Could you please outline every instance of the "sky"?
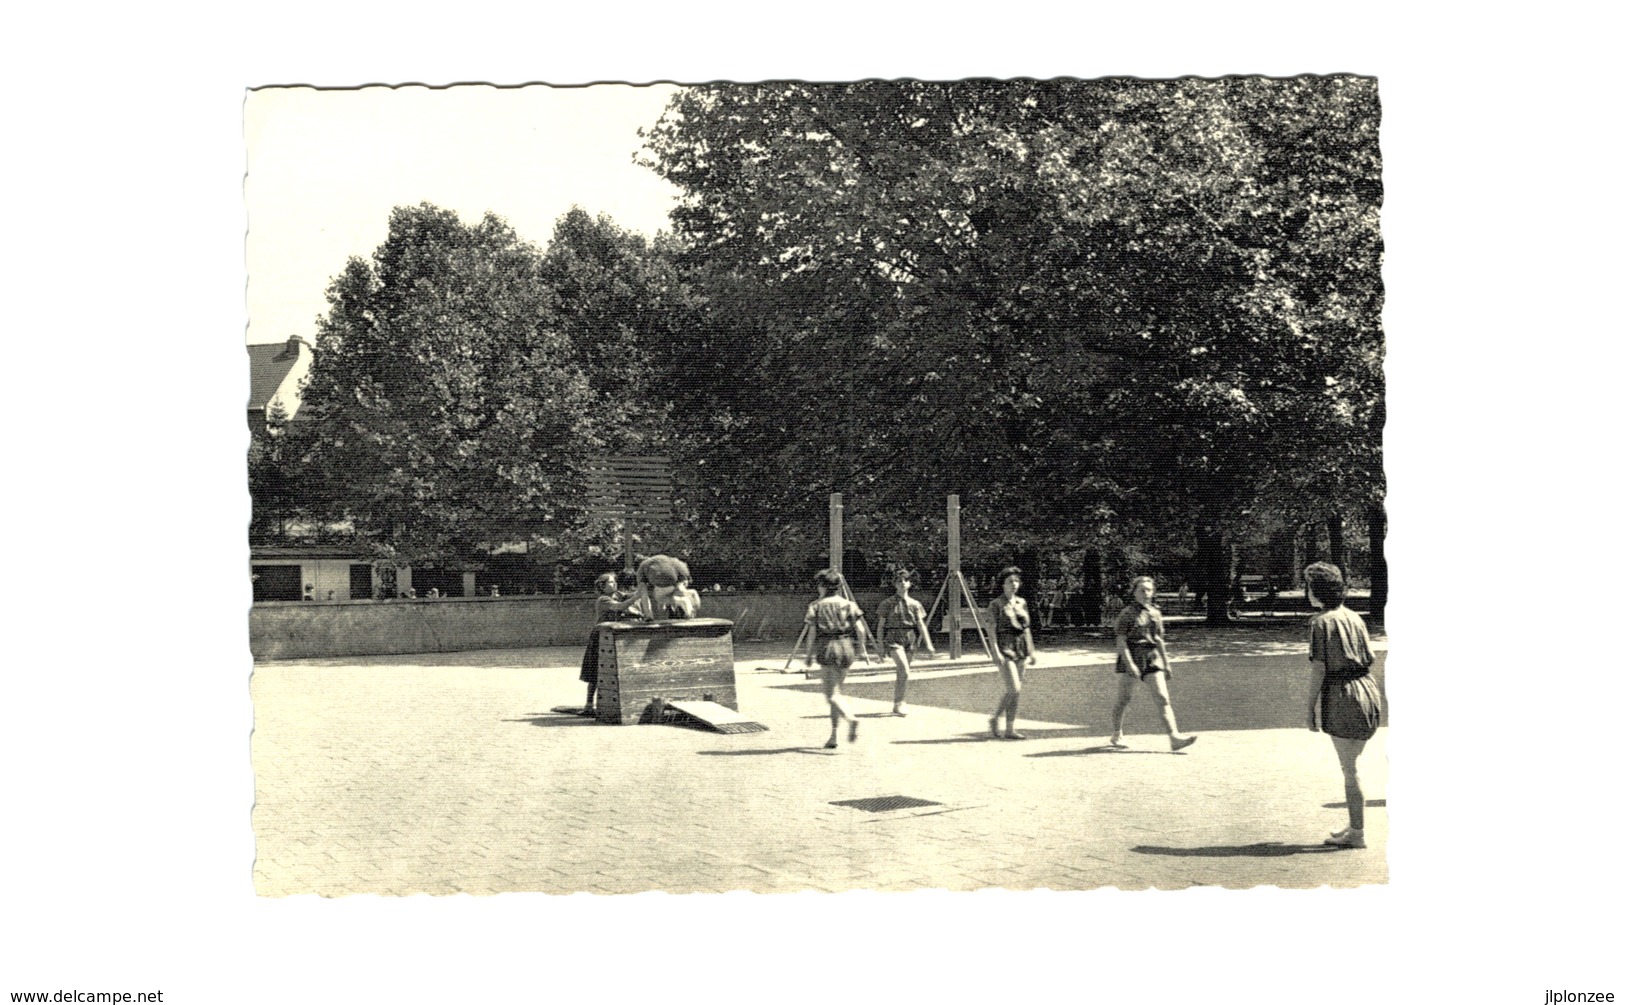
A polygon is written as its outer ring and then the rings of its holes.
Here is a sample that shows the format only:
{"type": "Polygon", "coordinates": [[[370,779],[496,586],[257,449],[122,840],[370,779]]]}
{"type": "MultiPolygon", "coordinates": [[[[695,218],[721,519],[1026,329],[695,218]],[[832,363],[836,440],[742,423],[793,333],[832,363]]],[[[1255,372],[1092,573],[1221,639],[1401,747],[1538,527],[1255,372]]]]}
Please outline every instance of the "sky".
{"type": "Polygon", "coordinates": [[[367,256],[384,241],[391,208],[427,201],[452,210],[471,224],[490,211],[506,219],[523,238],[545,245],[557,219],[575,205],[647,236],[665,228],[678,190],[633,160],[642,143],[637,129],[654,125],[677,86],[597,84],[584,87],[373,87],[346,91],[298,87],[249,91],[243,117],[249,167],[245,178],[248,342],[279,342],[297,334],[314,341],[316,319],[326,311],[325,289],[350,256],[367,256]]]}

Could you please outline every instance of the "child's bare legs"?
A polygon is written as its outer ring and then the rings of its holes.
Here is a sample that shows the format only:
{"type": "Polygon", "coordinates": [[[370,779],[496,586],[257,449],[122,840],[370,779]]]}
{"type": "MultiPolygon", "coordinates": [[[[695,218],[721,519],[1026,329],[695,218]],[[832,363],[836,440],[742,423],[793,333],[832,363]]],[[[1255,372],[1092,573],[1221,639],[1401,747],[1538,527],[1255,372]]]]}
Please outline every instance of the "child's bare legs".
{"type": "Polygon", "coordinates": [[[1343,772],[1350,827],[1348,832],[1340,832],[1333,837],[1358,838],[1363,844],[1364,816],[1364,798],[1357,772],[1357,761],[1367,741],[1332,736],[1332,740],[1343,772]]]}
{"type": "Polygon", "coordinates": [[[587,686],[587,693],[585,703],[582,712],[583,715],[590,715],[594,713],[595,709],[595,697],[597,688],[595,682],[589,682],[587,686]]]}
{"type": "Polygon", "coordinates": [[[1005,656],[999,662],[1006,690],[990,722],[991,731],[996,738],[1000,735],[998,721],[1001,715],[1006,716],[1006,729],[1003,737],[1009,739],[1024,739],[1024,736],[1015,730],[1015,725],[1022,686],[1021,673],[1017,661],[1005,656]]]}
{"type": "Polygon", "coordinates": [[[1152,688],[1172,746],[1174,750],[1179,750],[1193,742],[1195,738],[1182,736],[1179,732],[1167,685],[1167,673],[1159,671],[1146,674],[1146,681],[1152,688]]]}
{"type": "Polygon", "coordinates": [[[894,686],[894,714],[903,715],[907,713],[905,705],[909,679],[910,666],[907,651],[902,645],[891,645],[889,649],[889,654],[897,668],[897,673],[894,686]]]}
{"type": "Polygon", "coordinates": [[[1113,746],[1121,746],[1126,712],[1131,702],[1135,687],[1138,682],[1137,675],[1130,673],[1119,673],[1119,689],[1112,713],[1113,731],[1111,742],[1113,746]]]}
{"type": "Polygon", "coordinates": [[[830,666],[823,669],[823,687],[830,709],[831,734],[824,747],[833,749],[838,746],[838,735],[840,722],[844,718],[849,722],[848,741],[855,741],[857,733],[857,719],[851,712],[839,690],[846,672],[846,667],[830,666]]]}

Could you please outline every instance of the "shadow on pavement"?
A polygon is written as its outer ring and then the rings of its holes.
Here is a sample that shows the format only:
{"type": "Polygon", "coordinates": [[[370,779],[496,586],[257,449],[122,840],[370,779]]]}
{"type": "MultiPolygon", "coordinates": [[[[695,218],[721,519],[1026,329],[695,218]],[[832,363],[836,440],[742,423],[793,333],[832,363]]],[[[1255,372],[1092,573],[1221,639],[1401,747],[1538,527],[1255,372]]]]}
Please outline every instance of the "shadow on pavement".
{"type": "Polygon", "coordinates": [[[969,743],[995,742],[985,731],[956,737],[912,740],[895,740],[890,742],[901,745],[931,745],[969,743]]]}
{"type": "Polygon", "coordinates": [[[1102,734],[1087,728],[1046,728],[1034,727],[1018,722],[1018,729],[1027,739],[1066,739],[1071,738],[1094,737],[1102,734]]]}
{"type": "Polygon", "coordinates": [[[1170,754],[1179,753],[1183,756],[1183,752],[1132,749],[1121,747],[1114,747],[1107,745],[1070,750],[1048,751],[1026,755],[1030,757],[1049,757],[1072,756],[1099,754],[1170,754]]]}
{"type": "Polygon", "coordinates": [[[524,717],[516,719],[504,719],[499,721],[517,723],[522,722],[541,727],[578,726],[599,725],[596,719],[575,715],[549,713],[524,717]]]}
{"type": "MultiPolygon", "coordinates": [[[[1295,655],[1239,655],[1203,653],[1203,659],[1182,659],[1182,653],[1173,651],[1174,672],[1169,685],[1180,726],[1188,732],[1302,728],[1309,697],[1309,671],[1303,651],[1295,655]]],[[[1055,667],[1030,677],[1021,692],[1020,720],[1066,724],[1079,731],[1073,735],[1102,737],[1111,734],[1110,716],[1118,692],[1119,678],[1109,665],[1055,667]]],[[[912,706],[942,708],[984,715],[996,705],[1004,687],[995,673],[942,678],[923,678],[910,684],[909,699],[912,706]]],[[[1130,734],[1158,734],[1164,727],[1148,686],[1135,689],[1125,725],[1130,734]]],[[[843,690],[852,697],[889,702],[893,698],[891,680],[847,682],[843,690]]],[[[1380,690],[1384,680],[1385,654],[1378,652],[1374,672],[1380,690]]],[[[789,688],[817,693],[816,684],[789,688]]]]}
{"type": "Polygon", "coordinates": [[[1301,854],[1318,854],[1336,852],[1346,849],[1324,845],[1285,844],[1278,842],[1262,842],[1246,845],[1224,845],[1189,848],[1179,848],[1155,846],[1137,846],[1131,849],[1134,853],[1180,857],[1283,857],[1301,854]]]}
{"type": "Polygon", "coordinates": [[[702,756],[749,756],[772,755],[791,753],[814,754],[823,757],[823,748],[805,747],[783,747],[785,748],[761,749],[725,750],[717,750],[697,751],[702,756]]]}
{"type": "MultiPolygon", "coordinates": [[[[1367,807],[1375,807],[1386,808],[1386,799],[1367,799],[1364,805],[1367,807]]],[[[1348,803],[1345,801],[1323,804],[1323,808],[1332,809],[1343,809],[1348,807],[1348,803]]]]}

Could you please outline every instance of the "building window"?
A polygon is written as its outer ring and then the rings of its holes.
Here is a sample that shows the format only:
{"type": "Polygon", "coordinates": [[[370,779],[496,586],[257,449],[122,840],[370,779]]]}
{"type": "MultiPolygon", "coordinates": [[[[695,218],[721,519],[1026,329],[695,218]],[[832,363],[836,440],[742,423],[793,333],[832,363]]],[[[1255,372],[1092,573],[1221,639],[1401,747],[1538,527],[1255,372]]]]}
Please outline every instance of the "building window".
{"type": "Polygon", "coordinates": [[[350,564],[349,569],[349,593],[350,599],[373,599],[373,573],[371,564],[350,564]]]}
{"type": "Polygon", "coordinates": [[[252,565],[251,570],[253,577],[253,598],[254,602],[271,601],[299,601],[302,596],[302,567],[298,565],[252,565]]]}

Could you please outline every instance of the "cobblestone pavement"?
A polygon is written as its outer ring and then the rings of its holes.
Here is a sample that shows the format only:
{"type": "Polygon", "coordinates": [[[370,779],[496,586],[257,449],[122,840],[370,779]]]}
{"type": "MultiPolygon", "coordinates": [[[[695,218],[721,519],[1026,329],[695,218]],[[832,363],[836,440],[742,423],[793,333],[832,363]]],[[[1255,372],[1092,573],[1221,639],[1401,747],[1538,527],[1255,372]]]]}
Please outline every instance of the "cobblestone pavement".
{"type": "Polygon", "coordinates": [[[1362,759],[1370,849],[1327,849],[1321,838],[1345,823],[1341,780],[1329,741],[1296,725],[1305,703],[1303,657],[1254,648],[1175,661],[1174,697],[1184,728],[1202,733],[1196,746],[1174,755],[1144,697],[1130,711],[1128,750],[1112,751],[1103,740],[1115,680],[1100,643],[1049,651],[1029,675],[1021,722],[1027,741],[988,740],[986,715],[999,691],[997,675],[985,670],[926,669],[911,691],[911,714],[892,717],[890,676],[857,678],[849,688],[862,718],[859,740],[828,752],[825,704],[805,676],[755,672],[761,661],[739,661],[740,708],[770,731],[728,735],[667,725],[612,727],[550,710],[581,701],[575,650],[557,649],[261,664],[254,673],[255,885],[259,894],[589,893],[1036,888],[1355,885],[1387,882],[1384,727],[1362,759]],[[912,797],[916,805],[874,812],[839,803],[888,796],[912,797]]]}

